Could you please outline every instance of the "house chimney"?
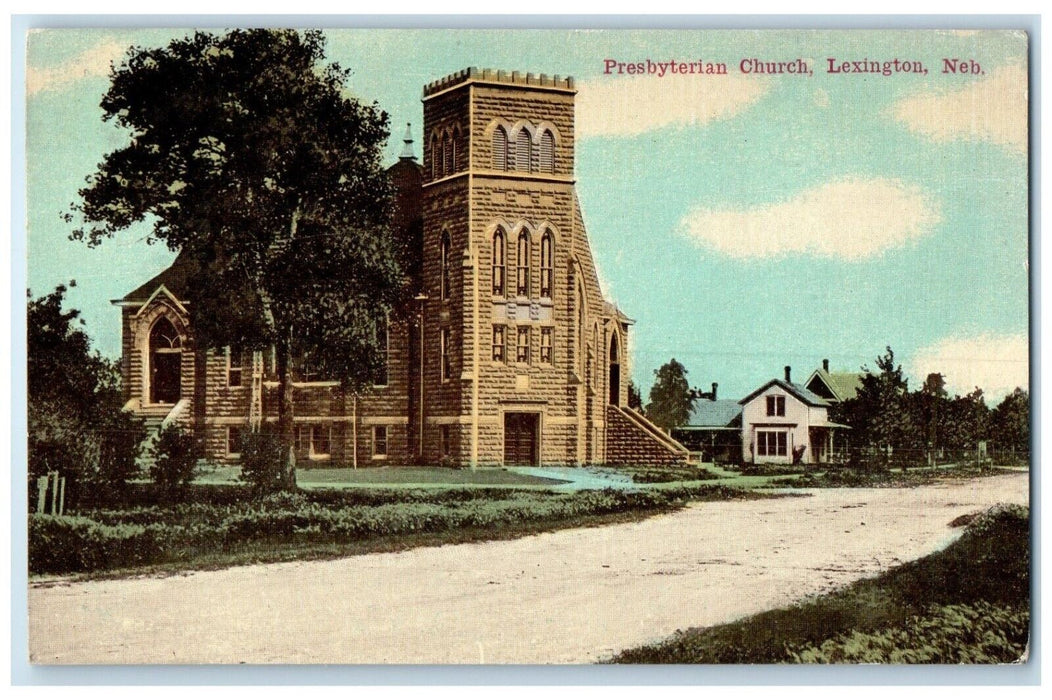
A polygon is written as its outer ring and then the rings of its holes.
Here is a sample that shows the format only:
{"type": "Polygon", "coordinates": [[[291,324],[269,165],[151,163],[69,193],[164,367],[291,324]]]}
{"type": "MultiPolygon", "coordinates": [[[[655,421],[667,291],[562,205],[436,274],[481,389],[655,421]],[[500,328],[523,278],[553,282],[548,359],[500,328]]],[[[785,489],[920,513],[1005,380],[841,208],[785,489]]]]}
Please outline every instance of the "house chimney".
{"type": "Polygon", "coordinates": [[[785,383],[791,383],[791,366],[786,365],[784,369],[785,383]]]}
{"type": "Polygon", "coordinates": [[[718,383],[714,382],[713,382],[711,386],[712,390],[712,400],[715,401],[717,400],[717,393],[718,383]]]}
{"type": "Polygon", "coordinates": [[[829,360],[824,358],[822,362],[823,370],[828,373],[829,371],[829,360]]]}

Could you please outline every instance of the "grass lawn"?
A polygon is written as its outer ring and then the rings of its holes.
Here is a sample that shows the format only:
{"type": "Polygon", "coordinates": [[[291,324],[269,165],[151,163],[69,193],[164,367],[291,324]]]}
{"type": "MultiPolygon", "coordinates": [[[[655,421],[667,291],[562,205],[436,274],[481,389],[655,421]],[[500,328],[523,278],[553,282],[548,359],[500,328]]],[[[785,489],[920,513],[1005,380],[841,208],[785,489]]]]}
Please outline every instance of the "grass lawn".
{"type": "Polygon", "coordinates": [[[555,485],[567,482],[559,480],[516,473],[497,468],[463,469],[416,467],[381,467],[354,469],[297,469],[297,481],[300,486],[307,488],[319,485],[331,486],[346,485],[350,486],[375,484],[413,486],[440,485],[496,485],[507,486],[530,485],[555,485]]]}
{"type": "Polygon", "coordinates": [[[610,661],[614,663],[701,663],[1011,663],[1025,655],[1029,632],[1029,519],[1026,507],[995,507],[970,523],[961,538],[944,550],[893,569],[876,578],[863,580],[836,592],[720,626],[686,630],[665,641],[621,652],[610,661]]]}

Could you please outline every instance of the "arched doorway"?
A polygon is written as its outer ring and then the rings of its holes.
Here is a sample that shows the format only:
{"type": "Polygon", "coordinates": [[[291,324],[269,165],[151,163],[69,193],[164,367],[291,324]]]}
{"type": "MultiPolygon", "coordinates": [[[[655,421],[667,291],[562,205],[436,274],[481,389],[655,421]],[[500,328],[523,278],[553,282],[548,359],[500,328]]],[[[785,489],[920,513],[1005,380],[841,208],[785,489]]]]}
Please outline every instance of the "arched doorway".
{"type": "Polygon", "coordinates": [[[619,337],[617,333],[614,333],[611,338],[611,342],[609,356],[609,403],[613,405],[619,405],[620,389],[620,364],[619,337]]]}
{"type": "Polygon", "coordinates": [[[172,323],[163,316],[154,325],[150,332],[149,343],[150,402],[156,404],[173,404],[180,400],[181,393],[181,361],[182,351],[180,337],[172,323]]]}

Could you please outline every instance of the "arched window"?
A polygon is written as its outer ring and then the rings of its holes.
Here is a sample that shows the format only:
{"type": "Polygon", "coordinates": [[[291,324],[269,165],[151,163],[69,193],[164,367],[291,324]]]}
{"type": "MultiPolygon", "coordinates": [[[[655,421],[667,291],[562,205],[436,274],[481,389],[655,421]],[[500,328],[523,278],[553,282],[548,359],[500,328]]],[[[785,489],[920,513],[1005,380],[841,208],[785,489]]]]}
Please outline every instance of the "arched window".
{"type": "Polygon", "coordinates": [[[530,290],[530,240],[529,233],[524,229],[519,235],[517,249],[517,276],[516,295],[522,297],[528,297],[530,290]]]}
{"type": "Polygon", "coordinates": [[[515,144],[515,169],[524,172],[530,172],[532,139],[528,131],[524,128],[517,133],[515,144]]]}
{"type": "Polygon", "coordinates": [[[539,171],[546,173],[554,173],[554,136],[547,128],[542,134],[540,139],[539,160],[539,171]]]}
{"type": "Polygon", "coordinates": [[[432,134],[430,144],[431,166],[431,176],[432,180],[438,179],[441,175],[441,147],[437,134],[432,134]]]}
{"type": "Polygon", "coordinates": [[[493,170],[504,171],[508,169],[508,134],[502,126],[497,126],[493,135],[492,148],[493,152],[492,157],[493,170]]]}
{"type": "Polygon", "coordinates": [[[445,300],[449,298],[449,283],[450,279],[449,266],[450,240],[448,232],[443,232],[441,240],[440,253],[440,299],[445,300]]]}
{"type": "Polygon", "coordinates": [[[181,364],[182,352],[180,336],[169,319],[163,316],[154,323],[149,336],[149,369],[150,389],[149,402],[157,404],[173,404],[179,401],[181,394],[181,364]]]}
{"type": "Polygon", "coordinates": [[[450,172],[455,172],[459,170],[458,161],[458,153],[460,150],[460,140],[461,136],[459,128],[455,126],[452,133],[451,142],[450,172]]]}
{"type": "Polygon", "coordinates": [[[454,169],[453,161],[454,152],[453,139],[451,134],[447,132],[443,141],[443,175],[448,175],[452,173],[454,169]]]}
{"type": "Polygon", "coordinates": [[[583,289],[578,281],[575,297],[575,302],[577,317],[577,321],[575,329],[575,343],[576,361],[579,375],[584,376],[583,369],[585,365],[584,358],[586,353],[584,346],[585,304],[583,289]]]}
{"type": "Polygon", "coordinates": [[[506,243],[504,231],[498,227],[493,236],[492,265],[492,292],[494,296],[505,296],[506,251],[506,243]]]}
{"type": "Polygon", "coordinates": [[[541,268],[540,295],[543,298],[552,298],[553,276],[553,238],[550,231],[545,231],[542,237],[541,244],[541,257],[540,264],[541,268]]]}
{"type": "Polygon", "coordinates": [[[612,405],[620,405],[620,339],[616,332],[612,334],[609,352],[609,380],[608,384],[609,392],[609,403],[612,405]]]}

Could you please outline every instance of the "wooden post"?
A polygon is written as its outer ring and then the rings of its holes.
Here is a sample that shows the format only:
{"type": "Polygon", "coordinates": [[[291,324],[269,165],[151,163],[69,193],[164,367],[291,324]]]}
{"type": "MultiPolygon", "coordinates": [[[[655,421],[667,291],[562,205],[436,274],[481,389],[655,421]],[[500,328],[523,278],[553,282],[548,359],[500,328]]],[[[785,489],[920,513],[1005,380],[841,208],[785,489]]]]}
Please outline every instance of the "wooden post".
{"type": "Polygon", "coordinates": [[[51,488],[51,506],[50,511],[53,515],[57,513],[58,480],[58,471],[49,472],[49,480],[53,482],[53,486],[51,488]]]}
{"type": "Polygon", "coordinates": [[[49,476],[39,476],[36,481],[38,490],[37,499],[37,504],[36,513],[44,513],[46,506],[46,500],[49,480],[49,476]]]}
{"type": "Polygon", "coordinates": [[[58,505],[58,514],[63,516],[64,512],[64,502],[66,479],[65,477],[59,477],[58,492],[59,490],[58,505]]]}

